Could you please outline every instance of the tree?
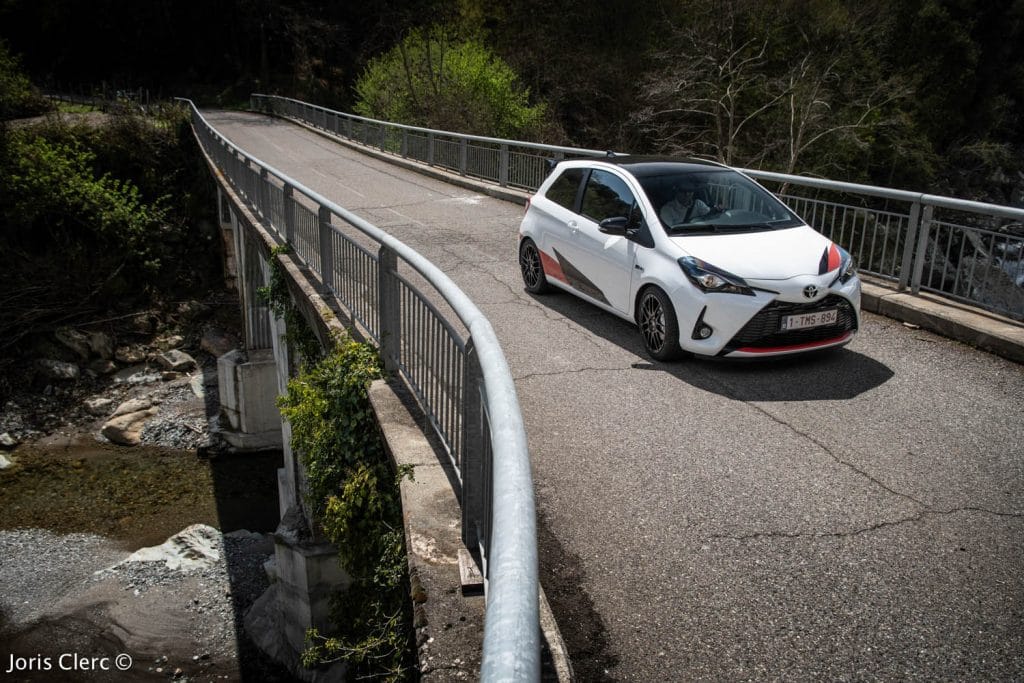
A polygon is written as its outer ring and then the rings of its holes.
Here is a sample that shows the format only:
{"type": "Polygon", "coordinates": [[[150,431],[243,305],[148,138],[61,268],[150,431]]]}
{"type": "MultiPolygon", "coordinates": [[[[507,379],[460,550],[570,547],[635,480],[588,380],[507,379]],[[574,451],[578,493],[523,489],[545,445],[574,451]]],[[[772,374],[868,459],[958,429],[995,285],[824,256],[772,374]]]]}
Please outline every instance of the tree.
{"type": "Polygon", "coordinates": [[[539,134],[546,122],[546,109],[543,104],[529,105],[529,90],[521,85],[514,71],[477,39],[455,40],[441,27],[429,30],[415,29],[387,53],[371,61],[355,86],[357,97],[356,112],[364,116],[409,124],[473,134],[529,139],[539,134]]]}
{"type": "Polygon", "coordinates": [[[22,73],[18,60],[10,53],[6,42],[0,39],[0,121],[23,117],[38,115],[50,109],[50,105],[32,85],[27,76],[22,73]]]}
{"type": "Polygon", "coordinates": [[[879,76],[877,65],[866,58],[861,18],[851,15],[838,0],[808,6],[800,3],[767,7],[752,0],[704,0],[690,5],[685,17],[666,18],[671,27],[666,45],[653,53],[652,68],[642,85],[641,100],[645,106],[632,115],[653,151],[705,155],[731,165],[767,166],[787,173],[820,171],[828,167],[845,147],[864,151],[874,133],[889,124],[891,106],[909,92],[896,79],[879,76]]]}
{"type": "Polygon", "coordinates": [[[735,164],[742,156],[744,163],[760,162],[747,156],[743,143],[750,125],[784,98],[786,92],[782,83],[768,74],[770,34],[758,35],[748,34],[743,24],[744,15],[752,11],[755,2],[704,2],[676,20],[666,17],[669,39],[666,46],[656,51],[652,59],[654,67],[643,81],[640,100],[647,105],[632,117],[655,151],[711,156],[729,164],[735,164]]]}

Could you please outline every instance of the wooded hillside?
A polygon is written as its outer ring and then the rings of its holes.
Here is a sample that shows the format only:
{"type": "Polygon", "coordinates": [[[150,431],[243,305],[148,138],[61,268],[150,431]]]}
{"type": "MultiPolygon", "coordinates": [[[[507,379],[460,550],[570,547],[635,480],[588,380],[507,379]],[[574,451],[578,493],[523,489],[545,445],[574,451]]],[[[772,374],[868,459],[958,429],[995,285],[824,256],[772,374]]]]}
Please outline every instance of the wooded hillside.
{"type": "Polygon", "coordinates": [[[465,95],[443,97],[447,84],[478,82],[446,69],[445,57],[468,43],[485,52],[473,64],[486,64],[491,55],[517,78],[517,90],[494,89],[522,110],[524,94],[547,118],[527,129],[545,141],[629,151],[703,154],[737,165],[975,197],[1005,203],[1019,201],[1024,153],[1024,0],[661,0],[615,0],[584,4],[562,0],[509,0],[505,2],[408,0],[337,3],[309,0],[227,0],[217,3],[31,0],[6,0],[0,4],[0,34],[36,84],[52,88],[99,86],[148,89],[155,95],[185,95],[210,104],[241,104],[252,91],[286,94],[352,112],[362,103],[356,87],[372,61],[392,52],[415,88],[407,43],[413,29],[443,38],[425,52],[437,98],[411,98],[422,111],[409,113],[441,126],[447,119],[429,106],[442,101],[455,129],[473,125],[455,106],[465,95]]]}

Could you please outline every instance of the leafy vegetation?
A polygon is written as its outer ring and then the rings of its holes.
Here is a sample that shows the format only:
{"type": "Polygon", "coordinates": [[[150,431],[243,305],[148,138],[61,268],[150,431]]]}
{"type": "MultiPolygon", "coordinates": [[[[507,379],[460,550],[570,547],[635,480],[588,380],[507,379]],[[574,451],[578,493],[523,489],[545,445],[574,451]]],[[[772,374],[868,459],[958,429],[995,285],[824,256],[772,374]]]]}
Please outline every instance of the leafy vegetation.
{"type": "Polygon", "coordinates": [[[0,40],[0,121],[39,115],[52,108],[31,83],[28,77],[22,72],[19,62],[11,54],[5,41],[0,40]]]}
{"type": "Polygon", "coordinates": [[[183,114],[167,111],[159,119],[134,116],[101,117],[100,122],[66,122],[55,117],[26,126],[0,128],[0,245],[5,261],[5,276],[0,282],[0,302],[6,312],[0,325],[0,349],[15,346],[22,338],[64,324],[82,323],[102,313],[130,310],[140,302],[205,292],[218,270],[216,250],[209,247],[216,237],[210,222],[205,233],[198,229],[215,204],[207,181],[203,182],[194,143],[186,137],[187,121],[183,114]]]}
{"type": "Polygon", "coordinates": [[[397,682],[411,676],[408,665],[411,633],[402,516],[398,479],[412,473],[404,470],[396,476],[386,455],[367,393],[368,383],[382,375],[375,348],[341,337],[334,350],[289,382],[287,394],[279,399],[280,409],[292,427],[292,447],[299,453],[308,479],[307,501],[327,538],[335,544],[353,584],[336,598],[333,607],[338,632],[328,637],[312,629],[308,635],[309,647],[302,657],[306,666],[344,659],[350,666],[350,678],[373,677],[397,682]]]}
{"type": "Polygon", "coordinates": [[[322,3],[315,0],[229,0],[211,7],[182,5],[165,0],[123,7],[114,0],[82,5],[51,0],[10,0],[0,5],[0,29],[36,80],[49,84],[114,82],[223,102],[242,102],[252,91],[275,92],[373,116],[485,134],[530,136],[540,141],[637,152],[705,154],[730,163],[1007,202],[1020,188],[1024,153],[1024,4],[1019,0],[780,0],[619,0],[582,4],[565,0],[510,0],[506,2],[407,0],[385,3],[322,3]]]}
{"type": "Polygon", "coordinates": [[[521,86],[514,71],[479,40],[453,40],[445,30],[436,27],[430,30],[414,29],[400,43],[383,55],[371,61],[355,86],[357,98],[355,112],[369,117],[439,129],[518,139],[530,139],[538,136],[544,128],[546,112],[544,105],[529,105],[529,92],[521,86]]]}
{"type": "Polygon", "coordinates": [[[293,301],[287,287],[284,269],[276,256],[290,253],[291,247],[285,244],[273,248],[271,252],[270,269],[270,279],[267,285],[258,289],[258,295],[270,305],[272,311],[285,322],[286,340],[290,348],[295,350],[299,356],[297,366],[290,369],[292,374],[300,368],[313,366],[324,358],[324,352],[319,340],[293,301]]]}

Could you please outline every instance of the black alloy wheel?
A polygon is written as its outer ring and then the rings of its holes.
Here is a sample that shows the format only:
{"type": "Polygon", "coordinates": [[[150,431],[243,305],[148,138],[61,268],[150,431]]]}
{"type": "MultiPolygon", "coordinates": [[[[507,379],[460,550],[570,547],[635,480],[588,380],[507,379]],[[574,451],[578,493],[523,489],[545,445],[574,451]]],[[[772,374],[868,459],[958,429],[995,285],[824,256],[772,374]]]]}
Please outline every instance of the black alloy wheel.
{"type": "Polygon", "coordinates": [[[519,263],[525,288],[529,293],[540,294],[546,292],[549,288],[544,271],[539,250],[531,239],[525,238],[520,245],[519,256],[519,263]]]}
{"type": "Polygon", "coordinates": [[[637,322],[648,354],[656,360],[666,361],[676,359],[682,355],[679,339],[678,324],[671,302],[666,294],[658,288],[653,286],[644,290],[641,295],[638,307],[637,322]]]}

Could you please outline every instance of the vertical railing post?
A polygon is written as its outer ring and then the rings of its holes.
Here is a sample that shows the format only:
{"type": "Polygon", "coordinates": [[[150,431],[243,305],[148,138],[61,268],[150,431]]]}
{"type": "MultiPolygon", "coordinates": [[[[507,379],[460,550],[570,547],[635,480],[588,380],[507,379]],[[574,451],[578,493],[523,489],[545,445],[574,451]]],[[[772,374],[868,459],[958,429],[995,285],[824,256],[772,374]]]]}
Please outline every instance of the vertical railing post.
{"type": "Polygon", "coordinates": [[[499,175],[498,179],[500,187],[504,187],[508,186],[510,167],[510,159],[509,146],[503,143],[500,147],[499,160],[499,175]]]}
{"type": "Polygon", "coordinates": [[[479,358],[471,337],[466,344],[462,383],[463,390],[462,407],[463,418],[462,453],[456,454],[462,479],[462,539],[465,546],[476,553],[484,541],[483,535],[486,518],[485,505],[486,483],[486,468],[484,458],[487,449],[484,441],[487,431],[485,427],[482,373],[479,358]]]}
{"type": "Polygon", "coordinates": [[[461,138],[460,141],[459,166],[459,173],[464,176],[467,174],[468,166],[468,140],[465,138],[461,138]]]}
{"type": "Polygon", "coordinates": [[[398,371],[401,347],[401,311],[399,282],[397,275],[397,253],[385,245],[381,245],[378,252],[378,270],[379,322],[381,354],[384,364],[384,370],[389,373],[398,371]]]}
{"type": "Polygon", "coordinates": [[[401,140],[401,154],[402,158],[407,158],[408,154],[408,131],[406,128],[402,128],[401,131],[402,135],[401,140]]]}
{"type": "Polygon", "coordinates": [[[269,171],[265,168],[260,166],[259,181],[259,185],[257,193],[258,212],[270,225],[272,220],[270,215],[269,204],[269,171]]]}
{"type": "Polygon", "coordinates": [[[427,165],[434,165],[434,160],[435,156],[434,151],[435,141],[434,132],[429,132],[427,136],[428,147],[427,152],[427,165]]]}
{"type": "Polygon", "coordinates": [[[320,206],[318,212],[319,222],[319,230],[320,272],[325,293],[331,293],[333,289],[334,260],[333,255],[333,242],[331,235],[333,229],[331,223],[331,213],[326,207],[320,206]]]}
{"type": "Polygon", "coordinates": [[[919,294],[925,261],[930,229],[934,211],[934,206],[930,205],[925,205],[921,219],[911,285],[911,293],[915,295],[919,294]]]}
{"type": "Polygon", "coordinates": [[[283,208],[285,232],[285,240],[294,250],[295,244],[295,210],[294,189],[292,185],[285,183],[283,190],[283,208]]]}
{"type": "Polygon", "coordinates": [[[916,240],[919,228],[921,210],[921,206],[920,202],[914,202],[911,207],[910,213],[908,219],[908,227],[901,264],[898,287],[898,291],[904,291],[910,282],[911,278],[911,269],[916,240]]]}
{"type": "Polygon", "coordinates": [[[387,151],[386,146],[387,126],[382,123],[380,127],[379,146],[380,151],[387,151]]]}

